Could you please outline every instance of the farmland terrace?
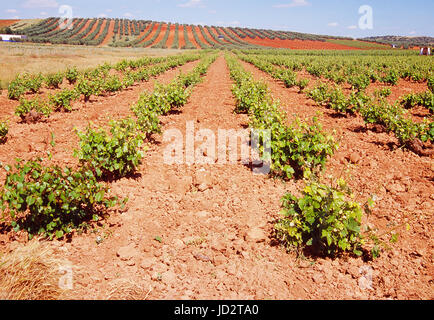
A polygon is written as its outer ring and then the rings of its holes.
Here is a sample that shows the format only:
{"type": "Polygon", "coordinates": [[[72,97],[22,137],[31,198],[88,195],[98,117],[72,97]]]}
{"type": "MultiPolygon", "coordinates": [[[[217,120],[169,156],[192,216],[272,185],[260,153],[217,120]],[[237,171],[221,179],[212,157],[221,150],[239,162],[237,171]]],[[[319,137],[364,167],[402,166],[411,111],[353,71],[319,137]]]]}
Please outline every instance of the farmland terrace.
{"type": "Polygon", "coordinates": [[[70,28],[60,28],[60,18],[51,17],[46,19],[34,20],[0,20],[0,26],[11,28],[13,33],[29,36],[26,41],[38,43],[122,47],[130,47],[186,49],[205,49],[212,48],[221,49],[270,47],[274,48],[297,49],[357,50],[364,49],[386,49],[390,45],[371,41],[362,41],[341,37],[325,36],[294,32],[244,28],[236,27],[201,26],[140,20],[97,18],[92,19],[74,18],[69,22],[70,28]]]}

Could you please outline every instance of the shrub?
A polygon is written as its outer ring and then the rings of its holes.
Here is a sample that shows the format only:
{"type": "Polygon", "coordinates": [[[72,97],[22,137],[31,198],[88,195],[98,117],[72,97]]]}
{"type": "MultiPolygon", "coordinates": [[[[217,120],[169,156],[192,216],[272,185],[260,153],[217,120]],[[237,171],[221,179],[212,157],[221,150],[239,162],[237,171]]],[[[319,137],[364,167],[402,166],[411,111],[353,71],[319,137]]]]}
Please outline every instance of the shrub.
{"type": "Polygon", "coordinates": [[[42,75],[41,74],[37,75],[27,75],[27,74],[22,77],[26,80],[24,80],[25,87],[32,93],[38,93],[41,87],[42,87],[43,79],[44,79],[42,75]]]}
{"type": "Polygon", "coordinates": [[[14,169],[6,165],[7,175],[5,184],[0,194],[3,212],[7,209],[12,220],[12,226],[15,231],[24,230],[28,232],[30,237],[37,234],[60,238],[72,232],[73,228],[79,227],[82,223],[102,213],[98,210],[102,205],[106,208],[114,206],[116,202],[115,198],[105,198],[108,191],[107,187],[99,184],[91,171],[75,171],[67,167],[49,166],[43,165],[43,159],[39,158],[35,160],[25,161],[18,159],[14,169]]]}
{"type": "Polygon", "coordinates": [[[144,139],[142,135],[137,129],[136,123],[131,119],[125,119],[123,120],[110,122],[111,129],[109,134],[103,129],[94,129],[89,125],[85,132],[78,132],[80,149],[74,152],[75,156],[84,164],[90,168],[98,177],[121,178],[135,172],[143,157],[143,153],[140,149],[144,139]]]}
{"type": "Polygon", "coordinates": [[[108,77],[104,83],[103,87],[103,91],[110,92],[116,92],[122,90],[124,86],[122,82],[119,78],[119,77],[113,75],[113,76],[108,77]]]}
{"type": "Polygon", "coordinates": [[[307,96],[316,102],[320,105],[325,106],[326,103],[328,99],[328,93],[330,89],[329,88],[328,84],[324,83],[321,83],[307,93],[307,96]]]}
{"type": "Polygon", "coordinates": [[[297,79],[296,81],[297,76],[296,73],[290,70],[281,69],[277,69],[274,73],[273,77],[279,79],[284,82],[284,83],[287,88],[291,88],[297,85],[297,79]]]}
{"type": "Polygon", "coordinates": [[[22,95],[26,93],[27,89],[26,89],[24,81],[20,78],[18,76],[15,80],[11,81],[8,87],[8,98],[14,100],[19,100],[22,95]]]}
{"type": "Polygon", "coordinates": [[[131,87],[134,84],[135,80],[134,74],[131,72],[126,72],[122,81],[122,86],[125,88],[131,87]]]}
{"type": "Polygon", "coordinates": [[[322,132],[322,128],[315,117],[312,125],[296,120],[296,122],[289,127],[276,126],[271,135],[271,148],[272,152],[271,157],[272,160],[271,169],[274,174],[290,179],[295,176],[299,177],[323,169],[329,156],[333,155],[338,146],[332,137],[322,132]]]}
{"type": "Polygon", "coordinates": [[[166,92],[166,96],[167,100],[171,107],[171,109],[176,108],[178,108],[186,104],[191,93],[191,91],[187,89],[186,88],[183,83],[182,83],[178,81],[173,81],[173,82],[164,87],[160,87],[163,92],[166,92]]]}
{"type": "Polygon", "coordinates": [[[388,74],[386,76],[382,78],[382,82],[387,83],[392,85],[396,85],[398,83],[399,77],[398,72],[397,72],[394,70],[390,70],[388,74]]]}
{"type": "Polygon", "coordinates": [[[77,91],[84,96],[84,101],[87,102],[89,101],[91,96],[94,95],[98,95],[101,93],[103,84],[102,83],[102,79],[89,79],[82,76],[78,79],[77,83],[76,88],[77,91]]]}
{"type": "Polygon", "coordinates": [[[79,97],[79,93],[75,90],[71,90],[65,89],[60,92],[54,95],[50,96],[50,100],[51,102],[55,107],[56,111],[58,111],[62,109],[65,111],[72,111],[71,102],[78,99],[79,97]]]}
{"type": "Polygon", "coordinates": [[[351,77],[349,78],[349,82],[352,86],[352,89],[359,91],[365,90],[370,84],[371,80],[369,76],[364,74],[360,74],[362,75],[351,77]]]}
{"type": "Polygon", "coordinates": [[[137,121],[138,128],[146,135],[148,139],[153,133],[161,133],[160,123],[158,111],[150,109],[143,105],[139,103],[131,107],[138,120],[137,121]]]}
{"type": "Polygon", "coordinates": [[[64,75],[62,74],[64,73],[53,73],[55,74],[50,74],[45,77],[45,81],[46,85],[50,88],[56,89],[57,88],[62,84],[64,75]]]}
{"type": "Polygon", "coordinates": [[[330,91],[328,95],[328,101],[326,107],[327,107],[338,112],[346,113],[350,111],[351,111],[350,106],[347,99],[345,95],[342,91],[340,87],[336,87],[330,91]]]}
{"type": "Polygon", "coordinates": [[[310,81],[308,80],[310,79],[301,79],[301,80],[297,82],[297,86],[299,87],[299,93],[305,92],[304,91],[304,90],[308,85],[310,81]]]}
{"type": "Polygon", "coordinates": [[[430,76],[428,79],[428,87],[431,92],[434,92],[434,76],[430,76]]]}
{"type": "Polygon", "coordinates": [[[69,84],[75,84],[79,76],[79,73],[75,67],[67,69],[67,70],[65,74],[65,78],[68,80],[69,84]]]}
{"type": "Polygon", "coordinates": [[[299,250],[307,247],[313,249],[316,254],[324,254],[334,256],[337,254],[345,252],[351,252],[359,256],[362,255],[361,247],[363,243],[361,232],[361,226],[362,210],[359,203],[352,201],[347,201],[346,197],[350,195],[344,181],[340,179],[339,184],[336,188],[314,182],[306,186],[302,193],[302,197],[298,198],[290,194],[286,194],[282,200],[282,213],[284,217],[275,225],[275,234],[278,239],[286,245],[288,249],[295,249],[299,250]]]}
{"type": "Polygon", "coordinates": [[[18,100],[21,96],[27,92],[35,93],[39,92],[43,82],[43,78],[41,74],[37,75],[22,74],[17,76],[9,85],[8,90],[8,95],[9,99],[18,100]]]}
{"type": "Polygon", "coordinates": [[[4,143],[6,141],[8,132],[9,132],[9,127],[7,122],[1,121],[0,124],[0,143],[4,143]]]}
{"type": "Polygon", "coordinates": [[[421,99],[419,95],[417,94],[412,93],[403,97],[400,102],[402,106],[406,109],[410,109],[416,106],[421,104],[421,99]]]}
{"type": "Polygon", "coordinates": [[[236,113],[247,113],[252,105],[257,104],[261,104],[264,100],[268,92],[267,84],[260,82],[244,81],[240,86],[234,86],[233,90],[232,90],[237,102],[235,110],[236,113]]]}
{"type": "Polygon", "coordinates": [[[27,115],[32,112],[32,111],[37,113],[48,117],[51,114],[52,110],[48,103],[46,101],[42,101],[36,98],[35,99],[31,99],[29,100],[25,99],[21,99],[20,102],[19,106],[16,108],[15,113],[18,117],[19,116],[23,121],[27,115]]]}

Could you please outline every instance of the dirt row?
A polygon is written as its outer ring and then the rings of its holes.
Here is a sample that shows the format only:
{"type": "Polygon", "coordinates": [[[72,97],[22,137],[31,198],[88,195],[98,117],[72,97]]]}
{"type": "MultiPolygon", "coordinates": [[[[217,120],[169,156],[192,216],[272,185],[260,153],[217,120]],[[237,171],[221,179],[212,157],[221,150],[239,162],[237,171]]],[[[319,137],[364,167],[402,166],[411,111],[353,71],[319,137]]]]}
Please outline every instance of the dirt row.
{"type": "MultiPolygon", "coordinates": [[[[10,125],[7,142],[1,146],[0,161],[5,164],[18,157],[28,159],[35,156],[39,153],[49,150],[54,154],[53,160],[63,164],[73,165],[75,160],[72,156],[72,150],[77,147],[77,138],[73,128],[83,130],[91,122],[97,125],[106,125],[110,119],[116,119],[128,116],[132,114],[130,110],[131,105],[137,101],[140,94],[146,90],[151,91],[155,81],[166,84],[170,82],[180,71],[184,73],[191,71],[197,65],[198,61],[185,64],[178,68],[172,69],[149,81],[136,84],[126,90],[100,97],[92,97],[90,102],[86,103],[81,99],[73,103],[73,113],[53,113],[45,121],[32,124],[25,124],[20,122],[20,118],[14,115],[15,109],[20,102],[8,100],[6,90],[0,95],[1,119],[9,119],[10,125]],[[54,149],[50,146],[51,133],[54,134],[56,145],[54,149]]],[[[51,90],[45,89],[43,95],[48,95],[51,90]]],[[[0,177],[4,178],[4,172],[0,172],[0,177]]]]}
{"type": "MultiPolygon", "coordinates": [[[[370,298],[389,299],[432,299],[432,239],[430,235],[433,203],[432,194],[433,169],[431,160],[400,150],[389,150],[394,138],[388,135],[360,131],[361,121],[356,118],[337,118],[327,110],[323,110],[321,121],[328,132],[336,129],[341,142],[341,149],[329,162],[327,173],[336,176],[349,165],[347,158],[358,155],[358,164],[350,167],[351,174],[350,185],[363,197],[375,192],[378,196],[377,208],[367,222],[383,230],[405,221],[410,224],[410,231],[403,230],[398,242],[378,260],[367,262],[355,258],[327,259],[296,259],[295,255],[271,244],[269,236],[280,209],[280,199],[286,192],[297,193],[304,185],[299,181],[284,182],[261,175],[254,175],[249,167],[239,162],[233,164],[185,165],[168,165],[164,163],[165,152],[170,143],[160,136],[145,154],[139,177],[116,181],[111,188],[113,193],[130,199],[126,212],[114,214],[91,232],[74,236],[70,242],[56,241],[48,243],[57,254],[69,260],[74,271],[74,289],[68,293],[72,299],[142,298],[153,299],[365,299],[370,298]],[[361,285],[371,278],[372,282],[368,287],[361,285]]],[[[141,91],[152,87],[152,83],[145,83],[128,91],[94,101],[77,112],[54,115],[47,123],[11,126],[11,138],[2,148],[0,161],[7,162],[15,156],[33,156],[37,149],[44,150],[48,133],[54,130],[57,144],[53,154],[62,163],[72,162],[71,151],[77,143],[71,130],[75,125],[83,129],[89,119],[98,123],[129,114],[129,108],[141,91]]],[[[163,132],[176,128],[184,134],[188,123],[198,129],[208,129],[218,135],[218,129],[242,129],[248,126],[248,116],[234,114],[235,102],[231,92],[232,82],[224,59],[221,55],[210,68],[203,82],[194,88],[188,103],[179,111],[162,118],[163,132]]],[[[251,65],[243,64],[258,79],[265,79],[275,97],[280,99],[291,120],[295,114],[310,117],[319,109],[294,89],[288,89],[251,65]]],[[[172,70],[159,77],[159,81],[169,81],[179,70],[172,70]]],[[[10,245],[11,238],[0,235],[1,246],[10,245]]],[[[186,73],[194,67],[195,62],[180,68],[186,73]]]]}
{"type": "MultiPolygon", "coordinates": [[[[402,167],[400,162],[416,160],[419,167],[409,176],[419,188],[410,193],[415,208],[405,207],[421,217],[411,223],[411,229],[391,252],[386,253],[380,260],[366,263],[359,259],[338,260],[320,259],[316,261],[297,260],[293,254],[288,254],[281,248],[271,246],[269,237],[274,219],[278,216],[280,199],[287,191],[295,193],[303,186],[299,181],[286,183],[263,176],[253,175],[250,169],[240,163],[231,165],[165,166],[162,158],[167,142],[162,141],[147,153],[141,178],[134,180],[117,182],[114,193],[132,197],[128,210],[120,217],[109,222],[116,227],[109,232],[103,228],[99,232],[100,236],[109,233],[107,240],[98,247],[95,243],[95,235],[75,239],[67,249],[74,265],[82,266],[94,261],[89,270],[96,270],[82,276],[83,286],[90,278],[95,281],[81,290],[77,297],[104,298],[104,292],[122,296],[123,292],[112,291],[115,284],[132,282],[135,289],[152,299],[301,299],[432,298],[430,287],[432,279],[431,242],[428,248],[430,216],[426,210],[432,207],[432,199],[428,199],[431,186],[426,178],[431,172],[427,169],[428,163],[415,157],[408,159],[403,155],[390,161],[391,150],[384,150],[379,154],[378,147],[357,133],[344,139],[348,143],[358,143],[364,146],[362,157],[364,163],[368,153],[374,155],[368,166],[360,165],[354,169],[351,185],[363,194],[379,184],[373,179],[377,174],[376,169],[388,164],[387,168],[402,167]],[[362,289],[360,281],[372,276],[372,289],[362,289]],[[416,173],[422,169],[422,178],[416,173]],[[363,275],[360,270],[369,270],[363,275]]],[[[182,108],[182,113],[163,118],[165,130],[176,128],[184,132],[187,121],[194,121],[197,130],[205,127],[215,132],[218,128],[237,129],[245,128],[248,120],[246,116],[233,114],[235,103],[230,90],[232,85],[225,61],[221,56],[210,68],[204,82],[195,88],[188,104],[182,108]]],[[[392,223],[400,218],[398,210],[403,211],[399,190],[392,189],[394,196],[377,192],[381,201],[369,223],[384,228],[383,222],[392,223]]],[[[343,149],[330,161],[330,172],[335,174],[347,165],[346,157],[354,148],[343,143],[343,149]]],[[[271,79],[266,79],[277,97],[293,98],[299,95],[282,88],[271,79]]],[[[326,126],[347,128],[348,136],[352,131],[347,119],[339,123],[331,116],[326,126]]],[[[304,108],[296,109],[290,103],[291,111],[305,114],[309,104],[303,100],[304,108]]],[[[256,77],[263,78],[265,74],[252,68],[256,77]]],[[[394,176],[401,171],[386,169],[386,173],[394,176]]],[[[406,177],[404,171],[397,179],[406,177]]]]}
{"type": "MultiPolygon", "coordinates": [[[[288,89],[280,82],[249,64],[242,62],[245,69],[251,72],[256,80],[265,79],[274,98],[280,100],[282,108],[287,112],[288,118],[293,120],[295,116],[309,119],[322,113],[319,118],[325,130],[338,136],[340,144],[339,150],[330,160],[325,176],[330,174],[338,178],[348,166],[348,181],[352,189],[358,194],[361,204],[370,196],[375,194],[378,198],[373,216],[366,222],[384,232],[398,226],[409,223],[411,230],[406,230],[403,225],[395,230],[401,234],[398,243],[379,259],[369,265],[379,272],[375,278],[376,291],[374,297],[378,298],[393,297],[406,299],[431,295],[433,271],[432,264],[433,239],[430,234],[434,209],[434,188],[433,184],[434,170],[432,158],[420,157],[409,151],[405,151],[397,147],[397,141],[393,134],[377,133],[365,129],[363,120],[359,117],[338,117],[333,111],[316,106],[314,102],[306,98],[304,94],[299,94],[296,88],[288,89]]],[[[399,86],[400,90],[407,90],[399,86]]]]}

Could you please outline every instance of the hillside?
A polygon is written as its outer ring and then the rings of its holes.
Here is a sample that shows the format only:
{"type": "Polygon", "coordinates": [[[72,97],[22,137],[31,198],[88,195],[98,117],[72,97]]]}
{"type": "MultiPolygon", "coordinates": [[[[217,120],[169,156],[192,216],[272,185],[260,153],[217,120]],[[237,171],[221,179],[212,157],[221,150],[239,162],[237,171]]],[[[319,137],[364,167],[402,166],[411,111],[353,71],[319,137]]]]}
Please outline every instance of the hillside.
{"type": "Polygon", "coordinates": [[[374,43],[379,43],[391,45],[394,45],[398,47],[402,47],[407,48],[415,47],[434,46],[434,37],[414,37],[392,36],[378,36],[376,37],[370,37],[359,40],[368,41],[374,43]]]}
{"type": "Polygon", "coordinates": [[[71,23],[71,28],[59,29],[59,18],[52,17],[43,20],[33,21],[33,23],[24,23],[20,21],[9,21],[8,24],[15,34],[22,34],[28,36],[27,41],[37,43],[101,46],[124,47],[131,47],[185,49],[230,48],[252,48],[263,47],[297,49],[325,49],[338,50],[371,49],[378,48],[378,44],[373,44],[366,42],[361,46],[361,42],[346,38],[299,33],[295,32],[258,29],[192,25],[186,25],[175,23],[158,22],[143,20],[74,18],[71,23]]]}

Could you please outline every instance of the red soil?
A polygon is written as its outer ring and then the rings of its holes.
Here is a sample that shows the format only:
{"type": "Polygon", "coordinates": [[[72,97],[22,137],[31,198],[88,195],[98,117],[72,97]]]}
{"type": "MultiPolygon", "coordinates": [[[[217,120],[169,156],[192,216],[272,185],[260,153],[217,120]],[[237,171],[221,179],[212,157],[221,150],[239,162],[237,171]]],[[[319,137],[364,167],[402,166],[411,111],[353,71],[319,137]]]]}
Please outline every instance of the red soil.
{"type": "MultiPolygon", "coordinates": [[[[148,23],[150,24],[147,24],[143,32],[141,32],[139,36],[136,38],[140,38],[148,32],[152,25],[152,23],[148,23]]],[[[146,40],[143,40],[139,43],[142,43],[146,40]]]]}
{"type": "Polygon", "coordinates": [[[182,48],[185,46],[184,31],[184,27],[185,26],[181,25],[179,27],[179,47],[182,48]]]}
{"type": "Polygon", "coordinates": [[[103,32],[107,24],[108,22],[109,24],[109,20],[105,19],[102,24],[100,29],[95,38],[95,40],[99,39],[100,36],[103,32]]]}
{"type": "Polygon", "coordinates": [[[209,31],[205,26],[203,29],[205,33],[211,41],[213,41],[214,44],[219,45],[219,44],[211,35],[209,31]]]}
{"type": "Polygon", "coordinates": [[[104,39],[100,46],[106,46],[111,40],[113,38],[114,32],[115,21],[111,19],[110,24],[106,38],[104,39]]]}
{"type": "Polygon", "coordinates": [[[90,18],[85,24],[80,30],[80,31],[76,33],[76,36],[80,34],[85,30],[86,30],[87,27],[91,24],[92,20],[90,18]]]}
{"type": "Polygon", "coordinates": [[[168,25],[166,24],[164,24],[158,36],[155,40],[151,45],[151,47],[159,43],[160,43],[160,41],[164,38],[167,28],[168,30],[168,25]]]}
{"type": "MultiPolygon", "coordinates": [[[[71,240],[41,242],[54,250],[55,255],[69,260],[73,269],[73,289],[68,292],[70,299],[105,299],[109,298],[152,299],[231,299],[235,300],[296,299],[433,299],[432,282],[434,272],[432,235],[434,206],[432,178],[434,170],[432,160],[395,147],[396,139],[391,135],[360,130],[364,122],[358,117],[338,117],[330,110],[317,107],[295,88],[287,89],[280,83],[251,65],[243,63],[244,68],[252,72],[254,78],[266,81],[274,97],[279,99],[290,120],[297,114],[303,117],[311,117],[322,111],[319,117],[327,132],[337,131],[336,136],[340,138],[340,148],[329,161],[325,175],[340,176],[347,168],[352,176],[347,180],[359,202],[372,194],[377,194],[377,204],[366,223],[382,232],[395,227],[400,234],[398,241],[377,260],[369,261],[353,257],[302,259],[278,246],[272,246],[269,237],[275,219],[279,217],[281,197],[288,192],[295,194],[304,186],[302,181],[283,181],[255,174],[240,162],[224,165],[165,165],[163,159],[164,151],[169,143],[156,134],[156,144],[152,144],[145,155],[137,177],[121,179],[110,184],[113,195],[130,199],[124,212],[114,212],[98,226],[82,234],[74,234],[71,240]],[[349,165],[347,157],[356,151],[362,158],[357,165],[349,165]],[[133,293],[119,291],[119,296],[113,296],[113,290],[119,290],[122,283],[130,284],[133,293]],[[195,185],[202,179],[209,189],[198,190],[195,185]],[[371,287],[365,288],[362,280],[372,280],[371,287]],[[128,253],[126,257],[119,254],[121,250],[128,253]]],[[[71,113],[55,113],[45,122],[27,125],[19,123],[14,111],[19,102],[8,100],[6,91],[0,94],[1,116],[7,115],[11,121],[7,142],[1,146],[0,162],[9,164],[17,157],[29,159],[50,150],[54,156],[53,161],[62,165],[77,165],[77,160],[72,155],[72,150],[77,147],[78,137],[71,133],[74,127],[84,130],[90,120],[99,125],[106,125],[109,119],[131,116],[130,107],[144,90],[152,90],[153,80],[112,95],[94,98],[90,103],[78,102],[71,113]],[[51,131],[55,137],[55,147],[50,146],[51,131]]],[[[179,112],[162,117],[162,131],[177,129],[184,133],[187,121],[193,121],[196,130],[243,129],[249,122],[248,116],[234,114],[235,102],[231,91],[232,83],[224,57],[219,57],[209,70],[202,83],[195,87],[188,102],[179,112]]],[[[7,251],[17,247],[17,242],[25,242],[20,234],[0,232],[0,249],[7,251]]],[[[195,62],[159,75],[157,80],[167,85],[181,70],[186,73],[195,66],[195,62]]],[[[5,178],[5,171],[0,170],[0,182],[5,178]]]]}
{"type": "Polygon", "coordinates": [[[89,35],[93,33],[97,28],[99,24],[99,20],[98,22],[97,20],[89,32],[84,38],[85,39],[89,37],[89,35]]]}
{"type": "MultiPolygon", "coordinates": [[[[77,20],[73,20],[72,24],[72,28],[74,28],[79,24],[80,20],[79,19],[77,20]]],[[[56,23],[56,28],[49,33],[54,32],[60,30],[60,23],[56,23]]],[[[65,28],[60,34],[60,35],[65,32],[69,31],[69,29],[65,28]]],[[[68,24],[68,22],[66,19],[65,23],[68,24]]]]}
{"type": "Polygon", "coordinates": [[[249,43],[256,45],[271,47],[276,48],[282,48],[306,50],[361,50],[359,49],[343,45],[335,44],[326,42],[306,40],[281,40],[277,38],[275,40],[267,39],[262,39],[258,38],[252,39],[248,37],[243,40],[249,43]]]}
{"type": "MultiPolygon", "coordinates": [[[[219,35],[216,29],[215,28],[211,28],[210,26],[210,28],[214,35],[218,38],[219,35]]],[[[225,39],[218,39],[222,42],[226,44],[233,44],[225,39]]]]}
{"type": "Polygon", "coordinates": [[[152,39],[156,32],[159,27],[160,24],[156,23],[154,26],[152,31],[151,32],[141,43],[145,43],[145,42],[150,40],[151,39],[152,39]]]}
{"type": "Polygon", "coordinates": [[[174,24],[173,23],[170,27],[170,31],[168,39],[166,43],[167,48],[169,48],[169,50],[172,46],[174,41],[175,33],[177,26],[174,24]]]}
{"type": "Polygon", "coordinates": [[[195,26],[195,30],[197,35],[198,35],[199,41],[200,39],[203,43],[208,45],[211,46],[211,44],[206,41],[204,37],[200,31],[199,27],[197,26],[195,26]]]}
{"type": "Polygon", "coordinates": [[[8,27],[22,20],[7,20],[1,19],[0,22],[0,27],[8,27]]]}
{"type": "Polygon", "coordinates": [[[197,49],[200,49],[200,45],[198,44],[194,38],[192,31],[192,27],[190,26],[188,26],[187,29],[188,37],[191,42],[194,46],[196,46],[197,49]]]}
{"type": "Polygon", "coordinates": [[[248,44],[248,43],[241,39],[239,38],[241,37],[236,37],[232,31],[227,28],[220,28],[221,31],[222,29],[223,34],[234,42],[238,44],[248,44]],[[230,37],[231,35],[232,37],[232,38],[230,37]],[[234,38],[236,39],[231,39],[234,38]]]}

